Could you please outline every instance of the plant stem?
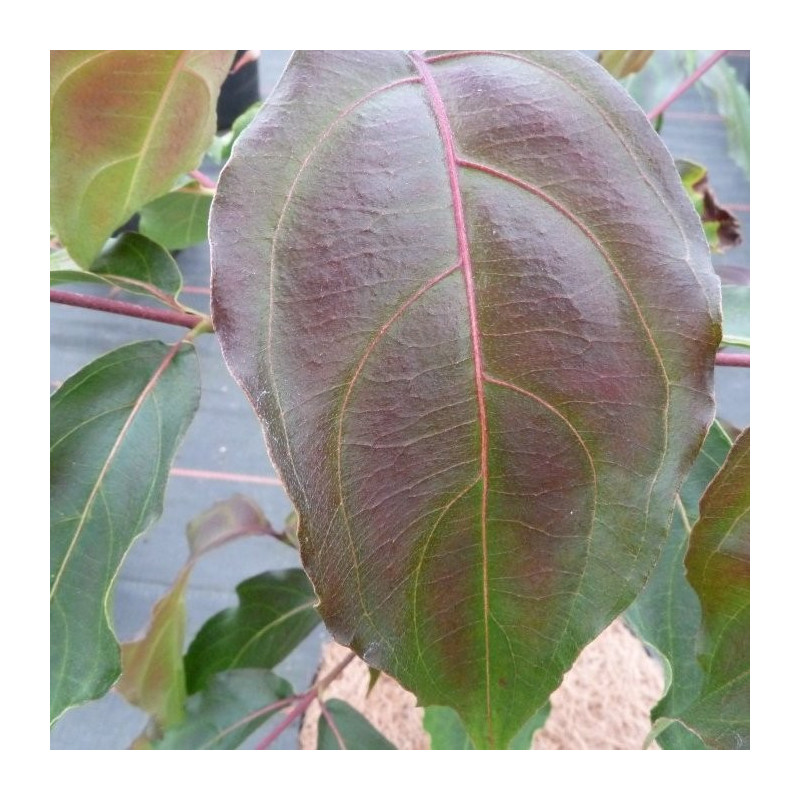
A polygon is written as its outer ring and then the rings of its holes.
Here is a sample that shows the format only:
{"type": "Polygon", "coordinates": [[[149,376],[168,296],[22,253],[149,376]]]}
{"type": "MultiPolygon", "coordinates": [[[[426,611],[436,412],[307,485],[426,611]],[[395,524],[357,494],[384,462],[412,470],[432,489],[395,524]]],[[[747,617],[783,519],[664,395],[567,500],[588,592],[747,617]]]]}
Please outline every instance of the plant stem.
{"type": "Polygon", "coordinates": [[[192,170],[187,174],[203,187],[213,190],[216,190],[217,186],[216,182],[199,170],[192,170]]]}
{"type": "Polygon", "coordinates": [[[260,742],[256,745],[255,749],[260,750],[267,749],[277,738],[286,729],[299,717],[303,714],[312,703],[319,698],[319,693],[327,687],[347,666],[355,657],[355,653],[350,653],[329,673],[313,685],[304,693],[296,698],[297,703],[280,724],[274,729],[260,742]]]}
{"type": "Polygon", "coordinates": [[[652,120],[656,118],[662,113],[676,100],[684,93],[717,62],[730,52],[729,50],[718,50],[705,61],[690,75],[666,98],[651,110],[647,115],[648,119],[652,120]]]}
{"type": "Polygon", "coordinates": [[[340,749],[344,750],[348,749],[340,732],[332,716],[322,700],[320,703],[320,710],[323,717],[324,717],[336,739],[340,749]]]}
{"type": "Polygon", "coordinates": [[[732,353],[724,353],[716,353],[715,365],[720,366],[750,367],[750,354],[732,353]]]}
{"type": "Polygon", "coordinates": [[[202,324],[212,330],[209,318],[198,313],[186,313],[173,310],[157,309],[117,300],[51,289],[50,294],[50,301],[56,303],[102,311],[174,325],[194,329],[202,324]]]}

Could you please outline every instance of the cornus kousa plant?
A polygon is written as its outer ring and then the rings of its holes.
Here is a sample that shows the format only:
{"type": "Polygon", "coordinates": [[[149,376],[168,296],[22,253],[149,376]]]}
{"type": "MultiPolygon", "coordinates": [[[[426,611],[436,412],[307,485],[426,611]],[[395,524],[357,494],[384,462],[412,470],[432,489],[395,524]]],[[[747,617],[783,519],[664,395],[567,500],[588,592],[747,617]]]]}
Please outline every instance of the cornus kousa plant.
{"type": "MultiPolygon", "coordinates": [[[[603,51],[599,63],[576,52],[295,52],[272,96],[211,147],[225,164],[218,185],[195,169],[212,141],[215,97],[235,55],[229,51],[53,52],[51,60],[53,283],[85,282],[146,296],[158,304],[53,290],[54,300],[184,325],[191,332],[177,343],[139,342],[108,353],[64,382],[52,399],[51,717],[115,688],[152,717],[136,748],[234,748],[271,721],[257,746],[266,747],[314,702],[350,659],[299,693],[273,670],[321,620],[337,641],[417,695],[432,736],[478,748],[526,748],[546,718],[549,698],[584,648],[620,615],[663,662],[668,689],[652,713],[652,738],[667,749],[749,748],[749,435],[715,420],[714,363],[749,365],[749,356],[719,346],[749,347],[746,289],[721,292],[708,252],[737,242],[737,222],[714,202],[703,166],[673,160],[652,124],[687,87],[725,65],[722,51],[680,74],[648,118],[631,95],[648,69],[651,51],[603,51]],[[169,466],[198,402],[195,336],[214,329],[227,365],[259,415],[271,458],[297,513],[283,532],[276,532],[255,504],[237,495],[189,524],[190,560],[156,608],[145,636],[120,648],[108,621],[108,597],[129,544],[159,516],[169,466]],[[238,586],[239,605],[208,620],[184,653],[185,592],[192,566],[206,551],[245,533],[274,536],[299,550],[303,569],[258,574],[238,586]],[[169,251],[201,238],[210,205],[211,318],[181,304],[181,275],[169,251]],[[107,238],[137,210],[140,231],[107,238]]],[[[350,706],[323,702],[318,747],[326,749],[385,749],[394,747],[350,706]]]]}

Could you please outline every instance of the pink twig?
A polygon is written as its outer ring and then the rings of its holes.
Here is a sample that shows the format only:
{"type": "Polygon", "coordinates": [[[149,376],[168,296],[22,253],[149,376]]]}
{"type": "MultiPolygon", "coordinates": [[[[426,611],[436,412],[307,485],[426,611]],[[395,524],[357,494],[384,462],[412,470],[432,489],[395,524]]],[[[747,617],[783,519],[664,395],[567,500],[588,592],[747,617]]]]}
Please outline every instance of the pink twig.
{"type": "Polygon", "coordinates": [[[662,113],[676,100],[684,93],[717,62],[731,51],[726,50],[721,50],[716,52],[705,61],[689,76],[666,98],[647,114],[648,119],[652,120],[658,117],[662,113]]]}
{"type": "Polygon", "coordinates": [[[217,184],[214,180],[198,170],[192,170],[187,174],[203,187],[213,190],[216,190],[217,184]]]}
{"type": "Polygon", "coordinates": [[[304,713],[313,702],[319,698],[319,693],[327,687],[347,666],[355,657],[355,653],[351,653],[346,657],[329,673],[317,682],[304,693],[296,698],[298,702],[280,724],[274,729],[260,742],[254,748],[258,750],[268,749],[280,735],[298,718],[304,713]]]}
{"type": "Polygon", "coordinates": [[[50,294],[50,302],[119,314],[131,317],[151,320],[193,329],[207,319],[202,315],[162,309],[157,309],[117,300],[51,289],[50,294]]]}
{"type": "Polygon", "coordinates": [[[750,367],[750,354],[720,352],[716,354],[715,364],[718,366],[750,367]]]}

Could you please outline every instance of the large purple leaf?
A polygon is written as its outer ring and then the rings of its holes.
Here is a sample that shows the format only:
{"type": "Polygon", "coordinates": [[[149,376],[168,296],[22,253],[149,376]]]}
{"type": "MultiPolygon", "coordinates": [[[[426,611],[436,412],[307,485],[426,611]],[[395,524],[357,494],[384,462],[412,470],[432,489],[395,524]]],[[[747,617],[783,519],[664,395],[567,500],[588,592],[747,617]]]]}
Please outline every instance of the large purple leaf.
{"type": "Polygon", "coordinates": [[[300,52],[294,56],[275,92],[237,144],[222,177],[211,217],[214,319],[226,359],[262,419],[272,457],[299,512],[302,559],[320,598],[320,612],[337,639],[413,690],[423,703],[457,708],[477,747],[503,747],[545,701],[584,646],[630,603],[641,588],[664,540],[679,484],[694,459],[713,416],[711,378],[720,329],[720,297],[700,224],[683,191],[671,159],[637,106],[602,68],[576,53],[465,52],[428,57],[399,52],[300,52]]]}

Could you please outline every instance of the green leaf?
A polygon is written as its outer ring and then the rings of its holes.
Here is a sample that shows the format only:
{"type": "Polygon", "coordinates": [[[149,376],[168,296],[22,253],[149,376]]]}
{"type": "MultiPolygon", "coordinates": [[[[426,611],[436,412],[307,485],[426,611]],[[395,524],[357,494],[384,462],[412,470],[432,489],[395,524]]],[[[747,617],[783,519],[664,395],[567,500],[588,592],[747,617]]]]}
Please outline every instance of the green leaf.
{"type": "Polygon", "coordinates": [[[692,530],[686,560],[687,578],[699,597],[702,613],[702,623],[697,652],[704,677],[701,692],[677,717],[708,745],[716,749],[749,749],[749,675],[750,593],[749,579],[750,545],[750,444],[748,427],[738,437],[721,469],[700,500],[700,517],[692,530]]]}
{"type": "Polygon", "coordinates": [[[705,234],[712,252],[721,253],[742,243],[739,220],[727,209],[719,205],[709,183],[708,172],[704,166],[682,159],[676,159],[675,163],[685,189],[701,220],[705,234]]]}
{"type": "Polygon", "coordinates": [[[684,51],[664,50],[657,50],[652,56],[641,71],[623,78],[619,81],[645,112],[649,112],[653,108],[676,88],[688,74],[684,51]]]}
{"type": "Polygon", "coordinates": [[[651,50],[601,50],[598,55],[598,62],[615,78],[622,79],[643,69],[655,51],[651,50]]]}
{"type": "MultiPolygon", "coordinates": [[[[431,740],[431,750],[471,750],[475,748],[463,723],[457,712],[451,708],[443,706],[431,706],[424,709],[423,725],[431,740]]],[[[550,705],[548,701],[520,730],[512,739],[507,749],[516,750],[530,750],[534,734],[545,725],[550,712],[550,705]]]]}
{"type": "Polygon", "coordinates": [[[192,182],[144,206],[140,213],[139,229],[144,234],[169,250],[179,250],[206,241],[207,235],[209,213],[214,192],[192,182]]]}
{"type": "Polygon", "coordinates": [[[315,609],[316,599],[313,588],[302,569],[294,569],[278,572],[266,572],[248,579],[237,586],[238,607],[220,612],[205,623],[190,646],[185,658],[188,692],[192,694],[203,689],[215,672],[242,667],[271,668],[280,663],[319,623],[320,619],[315,609]]]}
{"type": "Polygon", "coordinates": [[[216,136],[208,154],[217,164],[223,164],[229,159],[232,152],[233,145],[241,134],[252,121],[261,107],[263,102],[259,101],[248,108],[236,119],[228,132],[222,135],[216,136]]]}
{"type": "MultiPolygon", "coordinates": [[[[719,62],[700,78],[699,85],[711,92],[714,97],[719,114],[723,117],[728,135],[728,153],[749,179],[750,175],[750,96],[749,92],[739,79],[735,69],[724,60],[719,62]]],[[[710,55],[712,51],[698,51],[697,59],[702,59],[710,55]]]]}
{"type": "Polygon", "coordinates": [[[750,286],[744,286],[724,285],[722,289],[723,323],[723,343],[737,346],[750,347],[750,286]]]}
{"type": "Polygon", "coordinates": [[[346,702],[336,699],[325,701],[324,706],[331,720],[323,713],[319,719],[317,750],[389,750],[398,749],[378,731],[360,714],[346,702]]]}
{"type": "MultiPolygon", "coordinates": [[[[703,679],[702,672],[696,658],[696,640],[701,621],[701,608],[695,592],[687,581],[684,563],[691,527],[698,518],[700,497],[719,470],[731,447],[731,441],[719,422],[715,421],[708,433],[701,451],[682,488],[673,518],[670,534],[657,564],[644,590],[626,613],[626,620],[638,636],[660,654],[666,677],[665,696],[652,711],[653,720],[676,715],[698,692],[703,679]]],[[[659,744],[666,749],[696,749],[690,745],[697,740],[691,733],[674,725],[658,737],[659,744]]]]}
{"type": "Polygon", "coordinates": [[[414,692],[423,706],[446,705],[457,709],[477,747],[502,749],[550,696],[579,653],[639,595],[667,535],[675,499],[713,418],[713,364],[721,333],[719,282],[710,265],[706,239],[668,153],[641,111],[600,66],[577,53],[465,52],[429,57],[401,52],[297,51],[262,111],[239,139],[219,185],[212,211],[213,314],[226,362],[256,407],[276,466],[298,511],[302,560],[320,599],[319,612],[337,640],[414,692]]]}
{"type": "Polygon", "coordinates": [[[51,254],[50,285],[58,285],[68,283],[94,283],[124,290],[134,294],[150,296],[171,307],[177,307],[177,297],[182,287],[182,276],[174,259],[162,246],[138,233],[127,232],[110,241],[88,270],[81,269],[69,256],[64,249],[51,254]]]}
{"type": "Polygon", "coordinates": [[[199,369],[193,346],[181,343],[171,346],[152,341],[128,345],[102,356],[65,381],[51,399],[51,722],[67,709],[105,694],[120,674],[119,648],[110,626],[108,605],[113,581],[129,545],[160,516],[170,463],[199,403],[199,369]]]}
{"type": "Polygon", "coordinates": [[[161,740],[153,742],[153,749],[166,750],[234,750],[279,710],[287,704],[282,701],[292,697],[293,690],[288,682],[268,671],[256,669],[243,669],[216,674],[203,691],[188,698],[186,705],[186,715],[183,722],[168,729],[161,740]]]}
{"type": "Polygon", "coordinates": [[[121,644],[122,674],[115,689],[130,702],[148,712],[153,718],[148,731],[150,738],[158,738],[162,730],[181,721],[184,713],[183,706],[187,695],[183,653],[186,620],[185,591],[189,576],[197,559],[210,550],[242,536],[255,534],[270,535],[272,530],[257,505],[250,499],[241,495],[235,495],[229,499],[219,502],[190,523],[187,530],[191,553],[188,562],[178,575],[172,588],[155,606],[147,632],[138,640],[121,644]]]}
{"type": "Polygon", "coordinates": [[[215,131],[217,93],[231,66],[234,51],[94,51],[51,51],[51,223],[62,243],[76,262],[85,267],[92,263],[110,234],[142,206],[169,191],[178,176],[197,167],[215,131]]]}

